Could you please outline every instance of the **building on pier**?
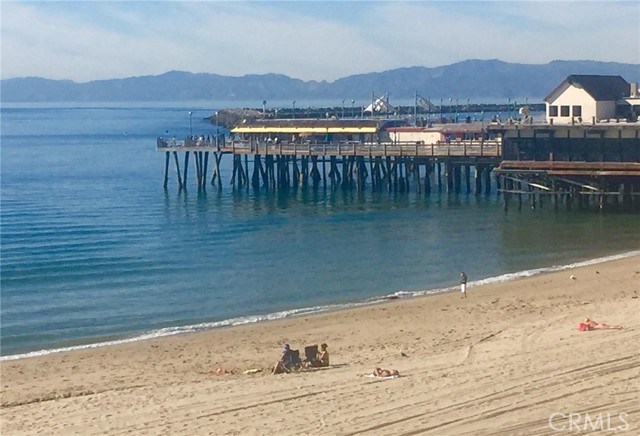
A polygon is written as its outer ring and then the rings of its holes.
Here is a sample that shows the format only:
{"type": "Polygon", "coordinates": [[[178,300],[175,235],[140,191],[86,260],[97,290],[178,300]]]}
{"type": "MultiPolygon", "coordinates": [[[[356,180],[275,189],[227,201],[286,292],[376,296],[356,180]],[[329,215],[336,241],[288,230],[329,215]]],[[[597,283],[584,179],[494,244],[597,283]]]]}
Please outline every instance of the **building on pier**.
{"type": "Polygon", "coordinates": [[[232,128],[230,132],[240,139],[256,142],[295,143],[299,144],[323,142],[327,143],[354,142],[362,144],[369,143],[383,142],[388,140],[387,128],[391,126],[409,125],[405,120],[361,119],[340,119],[331,118],[327,119],[271,119],[257,120],[251,123],[243,123],[232,128]]]}
{"type": "Polygon", "coordinates": [[[619,76],[583,75],[570,75],[562,82],[545,98],[546,106],[546,121],[551,124],[579,124],[584,123],[593,124],[607,120],[615,120],[636,121],[640,112],[640,97],[637,83],[629,83],[619,76]]]}
{"type": "Polygon", "coordinates": [[[390,141],[397,143],[417,143],[430,145],[435,144],[453,143],[467,141],[480,141],[492,139],[496,139],[495,135],[484,128],[484,123],[475,122],[473,123],[460,123],[437,125],[431,125],[427,127],[410,126],[396,127],[390,127],[386,128],[390,141]]]}

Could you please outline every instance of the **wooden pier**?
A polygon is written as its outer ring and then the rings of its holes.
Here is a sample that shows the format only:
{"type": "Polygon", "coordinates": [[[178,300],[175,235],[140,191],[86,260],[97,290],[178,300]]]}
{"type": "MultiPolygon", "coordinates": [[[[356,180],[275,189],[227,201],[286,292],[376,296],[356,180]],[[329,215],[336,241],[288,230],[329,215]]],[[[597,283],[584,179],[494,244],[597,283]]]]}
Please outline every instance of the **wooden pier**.
{"type": "Polygon", "coordinates": [[[185,189],[190,159],[192,155],[197,188],[204,189],[208,181],[219,189],[224,185],[221,177],[220,164],[223,156],[230,155],[233,161],[230,185],[238,189],[295,189],[299,187],[356,189],[362,191],[368,184],[373,191],[407,192],[413,189],[418,193],[431,193],[433,180],[438,191],[459,193],[463,191],[472,192],[471,181],[473,176],[473,193],[490,193],[491,170],[501,161],[501,140],[480,140],[458,141],[453,143],[431,144],[386,142],[378,143],[341,142],[336,143],[316,142],[306,144],[252,140],[248,141],[237,140],[216,144],[214,138],[187,138],[183,141],[169,140],[158,138],[157,150],[165,153],[164,187],[168,186],[170,162],[173,154],[179,188],[185,189]],[[184,154],[181,174],[179,152],[184,154]],[[209,161],[212,168],[209,178],[209,161]]]}
{"type": "Polygon", "coordinates": [[[555,210],[563,203],[567,207],[640,211],[640,122],[619,122],[615,123],[552,125],[554,124],[491,126],[504,140],[502,161],[495,170],[496,174],[502,181],[505,210],[514,205],[519,209],[526,203],[534,209],[550,203],[555,210]]]}
{"type": "Polygon", "coordinates": [[[566,125],[495,123],[484,126],[463,123],[424,127],[385,127],[385,120],[270,120],[234,128],[238,140],[225,141],[219,137],[189,137],[183,140],[157,138],[157,150],[165,153],[164,187],[168,188],[171,160],[175,165],[178,188],[186,190],[190,163],[192,159],[197,189],[204,189],[209,184],[222,190],[221,162],[224,156],[232,158],[229,184],[235,189],[273,190],[318,189],[346,189],[397,192],[470,194],[490,194],[494,182],[497,194],[504,194],[505,210],[515,204],[519,208],[528,203],[534,208],[541,207],[547,198],[557,208],[559,204],[604,208],[613,204],[617,209],[640,210],[640,123],[609,125],[566,125]]]}

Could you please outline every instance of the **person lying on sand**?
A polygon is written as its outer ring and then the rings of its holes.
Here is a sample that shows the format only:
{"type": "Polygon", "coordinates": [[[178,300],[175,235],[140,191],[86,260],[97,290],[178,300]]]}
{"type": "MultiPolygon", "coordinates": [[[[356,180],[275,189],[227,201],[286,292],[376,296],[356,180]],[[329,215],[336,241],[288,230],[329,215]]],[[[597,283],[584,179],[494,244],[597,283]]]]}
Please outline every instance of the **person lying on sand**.
{"type": "Polygon", "coordinates": [[[579,326],[579,330],[584,331],[596,330],[601,329],[622,329],[625,327],[622,325],[609,325],[604,323],[600,323],[590,319],[586,318],[579,326]]]}
{"type": "Polygon", "coordinates": [[[375,377],[385,377],[396,376],[400,376],[400,373],[396,370],[395,369],[391,370],[387,369],[375,368],[372,373],[375,377]]]}

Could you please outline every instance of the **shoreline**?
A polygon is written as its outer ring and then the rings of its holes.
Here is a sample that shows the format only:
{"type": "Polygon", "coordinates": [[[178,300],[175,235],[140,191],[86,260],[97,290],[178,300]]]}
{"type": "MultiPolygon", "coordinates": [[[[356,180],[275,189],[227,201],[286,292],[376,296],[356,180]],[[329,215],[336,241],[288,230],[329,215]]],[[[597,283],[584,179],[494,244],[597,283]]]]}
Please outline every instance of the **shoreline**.
{"type": "MultiPolygon", "coordinates": [[[[299,308],[263,314],[245,316],[216,321],[180,326],[167,327],[138,334],[134,336],[123,335],[116,339],[106,341],[85,343],[64,347],[36,350],[0,356],[0,362],[11,361],[54,354],[107,347],[152,340],[169,337],[186,335],[247,325],[261,324],[279,320],[318,315],[388,303],[392,301],[407,300],[444,294],[455,293],[458,289],[458,285],[448,287],[411,291],[397,291],[386,295],[374,296],[364,300],[340,304],[331,304],[299,308]]],[[[629,257],[640,256],[640,250],[633,250],[611,255],[565,264],[507,273],[468,282],[468,289],[473,290],[475,287],[507,282],[537,275],[598,264],[629,257]]],[[[81,337],[78,341],[83,342],[81,337]]]]}
{"type": "Polygon", "coordinates": [[[636,345],[640,340],[640,253],[622,258],[544,273],[469,288],[467,300],[455,292],[432,295],[427,298],[399,298],[380,304],[136,342],[0,362],[3,377],[0,413],[3,432],[19,435],[40,432],[59,434],[108,434],[137,433],[206,434],[215,429],[215,434],[403,434],[407,432],[426,434],[558,434],[549,426],[554,416],[556,426],[568,425],[566,418],[572,413],[612,416],[613,427],[627,425],[631,435],[640,428],[640,406],[637,401],[638,362],[636,345]],[[331,367],[273,376],[268,373],[285,342],[295,349],[322,342],[329,343],[331,367]],[[625,324],[624,330],[579,332],[576,325],[586,317],[612,324],[625,324]],[[397,369],[402,376],[393,380],[376,380],[365,376],[376,367],[397,369]],[[216,375],[218,367],[225,370],[223,375],[216,375]]]}

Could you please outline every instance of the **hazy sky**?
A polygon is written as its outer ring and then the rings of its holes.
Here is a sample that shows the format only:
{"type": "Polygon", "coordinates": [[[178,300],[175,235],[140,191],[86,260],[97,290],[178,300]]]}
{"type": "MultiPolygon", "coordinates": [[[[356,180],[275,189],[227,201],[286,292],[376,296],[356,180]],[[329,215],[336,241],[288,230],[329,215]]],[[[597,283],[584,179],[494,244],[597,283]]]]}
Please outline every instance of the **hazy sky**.
{"type": "Polygon", "coordinates": [[[349,1],[298,2],[280,1],[11,1],[1,0],[1,78],[31,76],[82,81],[160,74],[172,70],[239,76],[247,74],[279,73],[305,80],[332,80],[349,75],[412,66],[434,67],[469,59],[495,59],[520,63],[545,63],[554,59],[576,60],[580,59],[640,63],[640,1],[524,2],[349,1]]]}

